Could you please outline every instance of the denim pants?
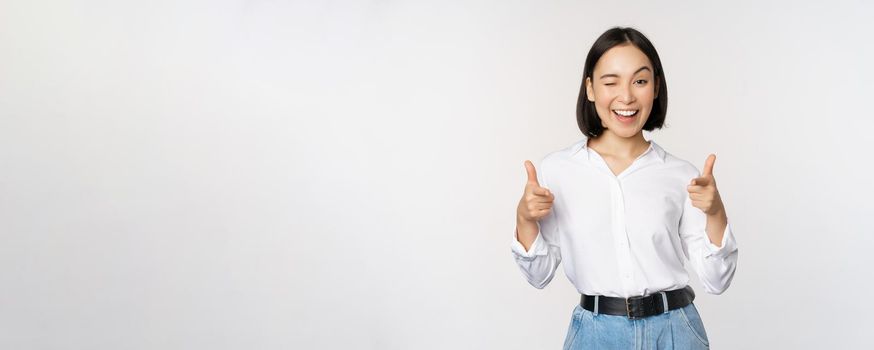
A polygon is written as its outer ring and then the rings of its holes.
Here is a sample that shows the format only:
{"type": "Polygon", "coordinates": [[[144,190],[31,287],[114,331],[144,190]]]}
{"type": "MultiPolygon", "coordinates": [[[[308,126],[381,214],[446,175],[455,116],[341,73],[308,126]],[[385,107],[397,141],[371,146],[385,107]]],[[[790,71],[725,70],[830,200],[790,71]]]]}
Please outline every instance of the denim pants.
{"type": "Polygon", "coordinates": [[[704,326],[696,307],[693,303],[681,308],[676,309],[660,314],[638,319],[630,319],[626,316],[597,314],[582,308],[578,303],[573,311],[571,320],[564,344],[563,350],[580,349],[626,349],[631,350],[654,349],[709,349],[709,343],[704,326]]]}

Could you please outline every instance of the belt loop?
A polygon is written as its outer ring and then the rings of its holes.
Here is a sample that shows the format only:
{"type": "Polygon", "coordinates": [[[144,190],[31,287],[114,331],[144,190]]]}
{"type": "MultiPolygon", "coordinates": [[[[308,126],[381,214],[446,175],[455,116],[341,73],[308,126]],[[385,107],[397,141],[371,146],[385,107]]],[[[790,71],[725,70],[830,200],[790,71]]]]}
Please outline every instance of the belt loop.
{"type": "Polygon", "coordinates": [[[599,311],[599,295],[595,295],[594,298],[594,312],[592,312],[596,315],[598,315],[599,311]]]}
{"type": "Polygon", "coordinates": [[[664,308],[664,312],[662,313],[666,313],[669,311],[667,295],[665,295],[667,294],[663,291],[658,292],[661,294],[664,308]]]}

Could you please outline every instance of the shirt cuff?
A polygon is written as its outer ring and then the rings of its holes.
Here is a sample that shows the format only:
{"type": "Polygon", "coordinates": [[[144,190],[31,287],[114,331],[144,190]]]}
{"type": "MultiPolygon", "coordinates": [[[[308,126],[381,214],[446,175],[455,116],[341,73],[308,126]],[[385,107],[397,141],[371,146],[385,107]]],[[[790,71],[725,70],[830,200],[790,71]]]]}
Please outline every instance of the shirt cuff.
{"type": "Polygon", "coordinates": [[[513,238],[511,244],[511,248],[513,253],[518,257],[524,260],[533,260],[536,256],[541,255],[547,255],[546,245],[543,243],[542,235],[539,231],[534,241],[528,251],[526,251],[523,245],[519,242],[517,236],[517,234],[514,230],[513,238]]]}
{"type": "Polygon", "coordinates": [[[731,229],[730,223],[727,223],[722,237],[721,246],[718,247],[710,241],[709,237],[706,237],[706,245],[708,253],[706,257],[713,256],[720,258],[725,258],[737,249],[736,246],[736,242],[731,229]]]}

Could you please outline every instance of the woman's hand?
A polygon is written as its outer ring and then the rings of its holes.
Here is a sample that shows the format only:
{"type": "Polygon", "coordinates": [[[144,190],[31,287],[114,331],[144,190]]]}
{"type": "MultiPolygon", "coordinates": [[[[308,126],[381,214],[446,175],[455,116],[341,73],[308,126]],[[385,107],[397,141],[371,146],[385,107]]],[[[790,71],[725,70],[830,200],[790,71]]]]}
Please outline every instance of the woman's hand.
{"type": "Polygon", "coordinates": [[[709,216],[720,214],[720,212],[724,212],[724,207],[716,185],[715,179],[712,173],[716,157],[714,154],[710,154],[707,159],[701,176],[692,180],[690,185],[686,187],[693,205],[709,216]]]}
{"type": "Polygon", "coordinates": [[[715,180],[712,173],[715,160],[715,154],[710,154],[707,159],[701,177],[693,179],[687,189],[693,205],[703,211],[707,216],[707,221],[705,230],[711,243],[718,247],[721,247],[728,220],[723,203],[716,186],[715,180]]]}
{"type": "Polygon", "coordinates": [[[546,188],[540,186],[538,182],[535,167],[530,161],[526,160],[525,165],[528,176],[528,180],[525,186],[524,191],[517,208],[517,215],[519,219],[528,222],[533,223],[548,215],[551,211],[554,199],[554,195],[546,188]]]}

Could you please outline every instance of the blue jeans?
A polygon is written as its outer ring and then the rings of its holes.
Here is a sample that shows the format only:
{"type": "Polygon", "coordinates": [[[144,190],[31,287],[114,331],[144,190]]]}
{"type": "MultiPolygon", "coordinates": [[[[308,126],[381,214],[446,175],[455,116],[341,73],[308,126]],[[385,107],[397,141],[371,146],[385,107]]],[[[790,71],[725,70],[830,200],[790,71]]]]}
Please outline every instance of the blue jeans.
{"type": "Polygon", "coordinates": [[[574,310],[563,348],[564,350],[591,349],[626,349],[630,350],[647,349],[709,349],[709,343],[702,320],[694,304],[690,304],[682,308],[671,310],[666,313],[632,320],[625,316],[597,314],[582,308],[578,303],[574,310]]]}

